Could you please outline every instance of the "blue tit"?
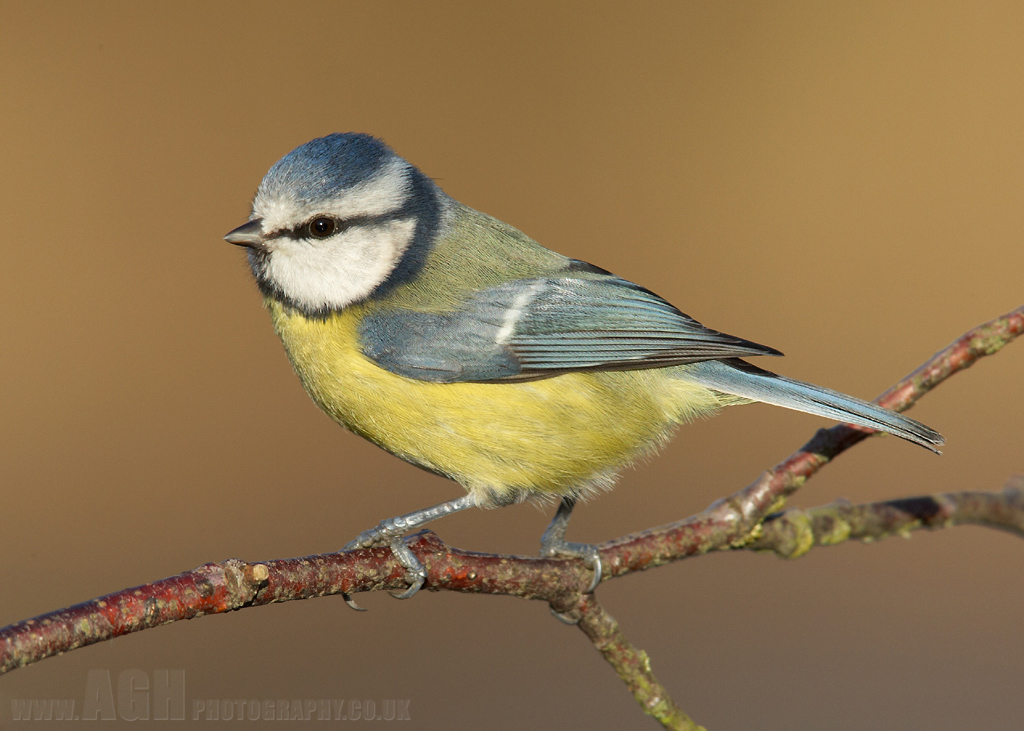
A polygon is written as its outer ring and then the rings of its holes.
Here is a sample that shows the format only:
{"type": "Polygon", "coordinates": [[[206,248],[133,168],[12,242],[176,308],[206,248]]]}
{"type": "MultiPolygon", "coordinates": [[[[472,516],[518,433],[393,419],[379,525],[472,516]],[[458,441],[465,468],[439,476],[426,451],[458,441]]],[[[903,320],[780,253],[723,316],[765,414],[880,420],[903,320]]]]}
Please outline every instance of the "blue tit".
{"type": "Polygon", "coordinates": [[[249,221],[224,236],[228,242],[247,248],[250,267],[292,365],[309,395],[333,420],[402,459],[459,483],[467,494],[443,504],[388,520],[362,534],[347,547],[390,546],[410,574],[409,597],[423,584],[425,570],[401,538],[430,520],[475,506],[492,508],[539,497],[561,501],[555,517],[542,538],[542,556],[582,556],[594,571],[594,586],[601,572],[593,547],[564,540],[568,519],[577,498],[610,487],[621,468],[656,450],[678,425],[731,405],[763,402],[890,433],[935,451],[943,437],[923,424],[854,397],[777,375],[742,360],[749,356],[782,355],[778,350],[707,328],[650,291],[598,267],[546,249],[515,228],[451,199],[428,177],[373,136],[350,133],[325,136],[298,147],[273,165],[258,187],[249,221]]]}

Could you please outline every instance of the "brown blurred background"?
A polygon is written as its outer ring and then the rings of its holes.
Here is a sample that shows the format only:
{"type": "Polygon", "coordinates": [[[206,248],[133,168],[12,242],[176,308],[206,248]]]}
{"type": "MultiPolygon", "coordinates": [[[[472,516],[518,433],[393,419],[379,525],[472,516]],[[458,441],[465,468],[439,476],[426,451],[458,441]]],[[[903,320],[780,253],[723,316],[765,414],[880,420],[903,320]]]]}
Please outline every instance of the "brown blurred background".
{"type": "MultiPolygon", "coordinates": [[[[305,397],[274,335],[240,251],[220,238],[246,218],[251,196],[268,166],[295,146],[331,131],[366,131],[381,136],[461,201],[512,223],[548,246],[642,283],[710,326],[783,349],[782,373],[872,398],[963,331],[1021,304],[1024,257],[1024,8],[1018,3],[598,3],[214,3],[44,3],[3,0],[0,4],[0,469],[0,625],[231,556],[255,560],[333,551],[380,519],[455,497],[457,486],[412,468],[335,426],[305,397]]],[[[960,529],[820,550],[792,564],[762,555],[715,555],[607,583],[598,593],[686,710],[711,729],[1020,728],[1024,541],[989,530],[960,529]]],[[[10,698],[83,698],[88,670],[185,668],[188,698],[410,698],[411,728],[653,727],[582,635],[554,621],[542,603],[424,592],[409,602],[363,595],[369,613],[355,614],[333,597],[175,624],[51,659],[0,679],[0,726],[11,721],[10,698]]],[[[889,437],[863,444],[809,483],[794,502],[807,507],[843,497],[863,501],[945,490],[996,489],[1023,466],[1022,343],[945,384],[912,412],[949,440],[942,458],[889,437]]],[[[754,405],[684,429],[659,458],[625,474],[616,491],[578,509],[569,537],[595,542],[685,516],[750,482],[826,422],[783,410],[754,405]]],[[[446,541],[471,550],[534,553],[549,515],[530,506],[458,515],[434,526],[446,541]]]]}

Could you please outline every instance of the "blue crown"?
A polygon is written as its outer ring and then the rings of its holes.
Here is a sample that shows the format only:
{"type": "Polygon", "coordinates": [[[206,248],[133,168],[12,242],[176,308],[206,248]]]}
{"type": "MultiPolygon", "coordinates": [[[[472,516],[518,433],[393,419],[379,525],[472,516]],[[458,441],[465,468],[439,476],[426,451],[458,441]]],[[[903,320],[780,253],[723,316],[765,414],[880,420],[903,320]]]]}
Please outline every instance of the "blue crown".
{"type": "Polygon", "coordinates": [[[274,164],[260,185],[261,193],[275,195],[286,191],[302,203],[309,203],[333,197],[339,193],[369,179],[379,171],[395,154],[384,142],[369,135],[358,133],[335,133],[311,141],[296,148],[274,164]]]}

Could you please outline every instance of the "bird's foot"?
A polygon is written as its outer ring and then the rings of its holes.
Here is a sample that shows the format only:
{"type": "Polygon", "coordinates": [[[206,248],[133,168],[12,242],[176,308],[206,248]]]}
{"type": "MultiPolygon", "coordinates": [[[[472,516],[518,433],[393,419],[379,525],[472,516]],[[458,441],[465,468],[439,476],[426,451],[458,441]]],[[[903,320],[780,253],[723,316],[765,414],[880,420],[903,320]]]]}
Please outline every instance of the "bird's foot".
{"type": "MultiPolygon", "coordinates": [[[[596,546],[589,544],[569,542],[563,540],[557,541],[542,541],[541,556],[555,558],[582,558],[585,566],[594,573],[591,582],[583,593],[592,593],[600,582],[602,575],[602,563],[596,546]]],[[[577,624],[579,620],[558,612],[552,608],[551,612],[554,617],[565,624],[572,625],[577,624]]]]}
{"type": "MultiPolygon", "coordinates": [[[[349,550],[385,546],[389,546],[396,558],[407,571],[409,586],[405,591],[391,594],[397,598],[406,599],[416,594],[424,584],[426,577],[426,569],[404,542],[403,536],[428,522],[466,509],[477,504],[469,494],[453,500],[382,521],[377,527],[363,532],[355,539],[347,544],[343,550],[349,550]]],[[[343,594],[346,602],[350,607],[362,611],[347,594],[343,594]]]]}
{"type": "Polygon", "coordinates": [[[600,556],[596,546],[589,544],[569,542],[563,540],[553,541],[542,541],[541,552],[541,557],[562,558],[582,558],[585,566],[594,573],[591,582],[583,593],[592,593],[601,581],[603,568],[600,556]]]}
{"type": "MultiPolygon", "coordinates": [[[[408,599],[415,595],[424,584],[426,577],[426,568],[404,542],[403,534],[416,525],[410,525],[405,516],[397,516],[383,521],[375,528],[363,532],[356,538],[344,546],[344,551],[385,546],[390,547],[395,557],[405,569],[409,587],[404,591],[397,593],[391,592],[392,596],[399,599],[408,599]]],[[[346,604],[359,611],[366,611],[354,602],[348,594],[343,594],[346,604]]]]}

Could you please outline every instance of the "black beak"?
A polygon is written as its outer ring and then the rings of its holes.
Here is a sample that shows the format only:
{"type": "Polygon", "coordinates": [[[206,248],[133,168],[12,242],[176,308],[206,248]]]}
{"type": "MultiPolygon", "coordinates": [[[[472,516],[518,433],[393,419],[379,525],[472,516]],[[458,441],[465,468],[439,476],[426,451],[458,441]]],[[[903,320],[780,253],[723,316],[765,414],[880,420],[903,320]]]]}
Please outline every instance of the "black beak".
{"type": "Polygon", "coordinates": [[[224,236],[225,240],[232,244],[249,248],[263,248],[264,244],[262,225],[263,219],[256,218],[234,229],[224,236]]]}

